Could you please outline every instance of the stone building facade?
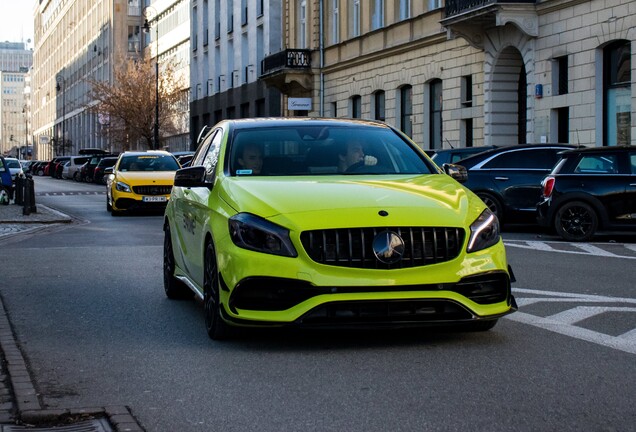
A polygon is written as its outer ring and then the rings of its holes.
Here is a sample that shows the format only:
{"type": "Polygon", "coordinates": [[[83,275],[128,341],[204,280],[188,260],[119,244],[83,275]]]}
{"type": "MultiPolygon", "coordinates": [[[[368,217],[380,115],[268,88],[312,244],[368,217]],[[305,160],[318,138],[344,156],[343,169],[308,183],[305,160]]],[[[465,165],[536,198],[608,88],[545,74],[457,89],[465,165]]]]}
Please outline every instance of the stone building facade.
{"type": "MultiPolygon", "coordinates": [[[[533,142],[566,142],[592,146],[636,143],[636,96],[633,46],[636,39],[636,3],[625,0],[523,0],[514,3],[485,0],[412,1],[408,0],[288,0],[283,7],[284,51],[289,59],[300,53],[309,52],[311,63],[300,66],[293,61],[265,70],[262,79],[283,92],[283,98],[311,98],[310,116],[362,117],[383,120],[403,130],[425,149],[533,142]]],[[[285,114],[293,114],[283,102],[285,114]]]]}

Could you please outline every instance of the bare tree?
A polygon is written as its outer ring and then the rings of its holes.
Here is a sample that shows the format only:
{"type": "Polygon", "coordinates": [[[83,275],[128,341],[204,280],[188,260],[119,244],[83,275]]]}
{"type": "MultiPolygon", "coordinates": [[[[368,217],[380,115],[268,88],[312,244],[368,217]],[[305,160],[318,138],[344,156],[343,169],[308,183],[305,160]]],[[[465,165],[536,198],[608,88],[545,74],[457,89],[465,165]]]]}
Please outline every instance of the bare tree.
{"type": "Polygon", "coordinates": [[[159,105],[159,137],[168,136],[181,132],[180,127],[175,121],[180,111],[180,102],[183,91],[177,80],[175,63],[167,62],[159,64],[159,78],[156,77],[154,60],[149,58],[135,59],[127,58],[117,63],[121,66],[114,68],[114,79],[111,83],[107,81],[89,80],[91,87],[89,98],[94,102],[87,109],[109,118],[109,132],[111,140],[120,143],[124,150],[128,149],[129,143],[142,142],[147,148],[152,149],[155,123],[155,102],[159,105]],[[159,97],[157,103],[155,98],[157,81],[159,97]]]}

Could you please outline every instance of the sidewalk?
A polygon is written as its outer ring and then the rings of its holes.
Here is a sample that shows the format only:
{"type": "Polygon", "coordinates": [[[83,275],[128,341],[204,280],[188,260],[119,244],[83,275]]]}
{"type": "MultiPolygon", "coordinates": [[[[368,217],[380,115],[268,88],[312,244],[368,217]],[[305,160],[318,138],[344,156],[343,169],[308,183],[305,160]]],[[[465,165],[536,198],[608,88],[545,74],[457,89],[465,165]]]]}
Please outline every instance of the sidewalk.
{"type": "MultiPolygon", "coordinates": [[[[143,432],[143,428],[138,424],[126,406],[86,407],[49,410],[43,407],[25,360],[16,340],[2,298],[2,292],[0,288],[0,432],[35,431],[50,431],[123,432],[143,432]]],[[[42,205],[36,205],[36,211],[28,215],[23,214],[23,207],[15,204],[0,205],[0,242],[3,238],[27,232],[34,231],[58,224],[65,224],[73,222],[73,217],[42,205]]]]}

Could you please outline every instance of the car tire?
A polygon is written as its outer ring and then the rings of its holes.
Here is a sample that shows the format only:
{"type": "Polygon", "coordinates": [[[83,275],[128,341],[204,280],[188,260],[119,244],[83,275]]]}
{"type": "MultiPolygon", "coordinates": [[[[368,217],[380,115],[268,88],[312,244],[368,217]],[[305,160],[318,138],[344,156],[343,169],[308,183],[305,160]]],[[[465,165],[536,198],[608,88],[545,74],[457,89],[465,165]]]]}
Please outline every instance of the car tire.
{"type": "Polygon", "coordinates": [[[500,224],[503,224],[503,207],[500,202],[498,198],[491,194],[486,192],[478,192],[477,195],[496,216],[499,220],[500,224]]]}
{"type": "Polygon", "coordinates": [[[171,234],[169,226],[167,224],[164,231],[163,264],[163,277],[165,294],[170,299],[191,299],[193,295],[192,291],[182,282],[174,276],[175,266],[175,261],[171,238],[171,234]]]}
{"type": "Polygon", "coordinates": [[[587,203],[580,201],[572,201],[566,203],[559,208],[555,216],[554,226],[556,233],[566,240],[576,242],[587,241],[593,237],[598,227],[599,218],[595,210],[587,203]]]}
{"type": "Polygon", "coordinates": [[[206,245],[204,260],[204,308],[206,329],[209,337],[214,340],[221,340],[229,338],[230,329],[221,316],[220,291],[219,276],[215,248],[211,240],[206,245]]]}
{"type": "Polygon", "coordinates": [[[112,212],[112,207],[108,198],[107,196],[106,201],[106,209],[108,212],[112,212]]]}

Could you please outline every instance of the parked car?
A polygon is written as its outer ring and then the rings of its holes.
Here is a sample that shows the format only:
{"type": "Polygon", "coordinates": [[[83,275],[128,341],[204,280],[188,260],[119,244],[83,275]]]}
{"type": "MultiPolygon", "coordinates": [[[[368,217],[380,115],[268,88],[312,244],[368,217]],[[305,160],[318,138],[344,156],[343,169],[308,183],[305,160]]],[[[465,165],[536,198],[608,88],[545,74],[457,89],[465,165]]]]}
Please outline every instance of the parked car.
{"type": "Polygon", "coordinates": [[[13,195],[14,187],[11,172],[7,163],[4,157],[0,156],[0,191],[4,190],[8,195],[9,199],[13,199],[13,195]]]}
{"type": "Polygon", "coordinates": [[[81,167],[92,157],[88,156],[71,156],[69,160],[68,171],[66,178],[72,179],[78,181],[79,181],[81,167]]]}
{"type": "Polygon", "coordinates": [[[48,163],[48,161],[36,161],[30,168],[31,173],[32,175],[43,176],[45,168],[48,163]]]}
{"type": "Polygon", "coordinates": [[[564,239],[570,241],[586,241],[591,239],[597,231],[636,231],[636,146],[610,146],[573,150],[562,153],[561,158],[552,171],[542,182],[543,196],[537,207],[537,218],[539,225],[553,230],[564,239]]]}
{"type": "Polygon", "coordinates": [[[434,162],[439,166],[441,166],[445,163],[454,164],[461,160],[488,150],[496,148],[496,146],[480,146],[476,147],[471,147],[449,148],[436,150],[431,157],[434,162]]]}
{"type": "MultiPolygon", "coordinates": [[[[44,171],[44,175],[55,177],[58,175],[58,170],[57,169],[60,163],[68,161],[70,158],[70,156],[60,156],[52,159],[46,166],[44,171]]],[[[60,169],[59,173],[60,175],[61,174],[61,170],[60,169]]]]}
{"type": "MultiPolygon", "coordinates": [[[[213,128],[200,143],[190,167],[178,170],[165,214],[163,264],[165,293],[170,299],[194,294],[203,301],[207,334],[214,339],[226,338],[232,326],[358,327],[463,324],[474,330],[489,330],[500,317],[516,310],[510,287],[510,275],[497,219],[480,199],[431,162],[417,145],[401,132],[381,122],[334,119],[289,119],[224,120],[213,128]]],[[[465,173],[461,167],[447,166],[447,172],[462,181],[465,173]]]]}
{"type": "Polygon", "coordinates": [[[93,172],[93,182],[101,184],[106,184],[106,178],[103,171],[107,168],[114,166],[117,161],[118,157],[113,156],[111,157],[105,157],[100,160],[95,168],[93,172]]]}
{"type": "MultiPolygon", "coordinates": [[[[101,155],[92,155],[89,159],[85,164],[80,167],[79,176],[79,181],[90,182],[90,183],[94,182],[94,171],[100,160],[108,155],[99,154],[101,155]]],[[[112,156],[111,154],[107,156],[112,156]]]]}
{"type": "Polygon", "coordinates": [[[16,158],[9,157],[5,157],[5,163],[9,170],[11,175],[12,183],[14,186],[15,184],[16,178],[19,174],[23,174],[23,170],[20,161],[16,158]]]}
{"type": "Polygon", "coordinates": [[[180,167],[175,157],[166,151],[155,151],[139,152],[129,151],[122,153],[113,167],[106,168],[104,172],[107,178],[106,208],[114,217],[128,211],[142,210],[163,210],[167,204],[173,184],[175,172],[180,167]]]}
{"type": "Polygon", "coordinates": [[[62,170],[60,178],[65,179],[69,179],[71,178],[69,175],[70,160],[65,162],[64,162],[62,166],[62,170]]]}
{"type": "Polygon", "coordinates": [[[521,144],[501,147],[486,151],[462,160],[460,164],[468,170],[468,180],[463,184],[477,194],[496,215],[502,224],[511,223],[517,223],[536,224],[536,205],[541,195],[541,182],[559,159],[559,152],[577,147],[569,144],[521,144]]]}

